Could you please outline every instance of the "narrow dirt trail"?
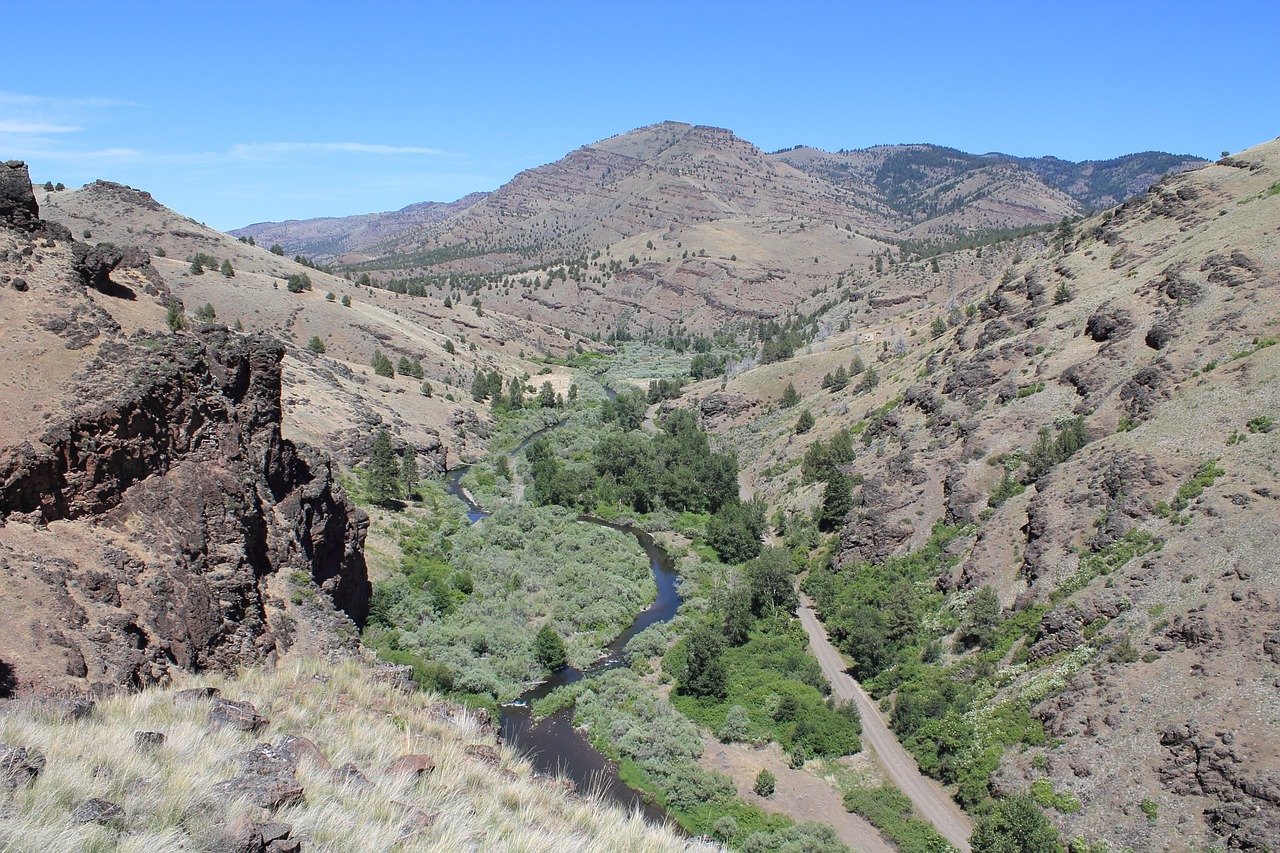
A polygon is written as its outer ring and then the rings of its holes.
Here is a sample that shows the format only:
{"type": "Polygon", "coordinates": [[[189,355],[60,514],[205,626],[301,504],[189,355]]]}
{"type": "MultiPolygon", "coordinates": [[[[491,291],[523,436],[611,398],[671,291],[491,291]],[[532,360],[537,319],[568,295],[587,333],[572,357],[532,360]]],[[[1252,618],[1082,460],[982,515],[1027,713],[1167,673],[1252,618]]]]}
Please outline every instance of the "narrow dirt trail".
{"type": "Polygon", "coordinates": [[[923,775],[914,760],[904,749],[889,729],[879,710],[855,679],[846,673],[846,666],[835,647],[831,644],[807,597],[802,596],[798,614],[809,638],[812,651],[838,696],[855,702],[861,715],[863,730],[862,738],[864,746],[872,748],[889,778],[913,803],[919,816],[933,825],[944,838],[963,853],[971,853],[968,840],[973,828],[968,817],[937,782],[923,775]]]}

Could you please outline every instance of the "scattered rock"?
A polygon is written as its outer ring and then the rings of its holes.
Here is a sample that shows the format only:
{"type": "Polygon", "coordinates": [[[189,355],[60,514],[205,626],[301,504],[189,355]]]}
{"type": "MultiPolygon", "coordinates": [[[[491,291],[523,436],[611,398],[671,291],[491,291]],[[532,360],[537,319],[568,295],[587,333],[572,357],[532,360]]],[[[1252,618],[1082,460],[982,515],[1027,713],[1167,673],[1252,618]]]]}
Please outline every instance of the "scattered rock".
{"type": "Polygon", "coordinates": [[[35,231],[40,227],[39,209],[33,192],[28,169],[24,161],[10,160],[0,166],[0,226],[23,231],[35,231]]]}
{"type": "Polygon", "coordinates": [[[72,251],[74,268],[82,284],[104,292],[111,291],[110,273],[119,265],[124,256],[124,252],[112,244],[106,243],[99,244],[93,248],[83,243],[77,242],[72,245],[72,251]]]}
{"type": "Polygon", "coordinates": [[[138,731],[134,733],[135,745],[142,749],[156,749],[164,745],[166,741],[166,736],[164,733],[155,731],[138,731]]]}
{"type": "Polygon", "coordinates": [[[17,787],[32,783],[45,769],[45,756],[38,750],[0,744],[0,789],[12,790],[17,787]]]}
{"type": "Polygon", "coordinates": [[[1169,325],[1162,323],[1157,323],[1150,328],[1147,332],[1144,339],[1147,346],[1156,350],[1160,350],[1164,348],[1173,337],[1173,330],[1169,325]]]}
{"type": "Polygon", "coordinates": [[[332,765],[316,744],[307,737],[285,734],[278,739],[275,748],[290,759],[295,769],[304,759],[322,769],[329,769],[332,765]]]}
{"type": "Polygon", "coordinates": [[[335,782],[349,786],[357,790],[367,790],[376,787],[352,762],[347,762],[332,771],[331,776],[335,782]]]}
{"type": "Polygon", "coordinates": [[[224,829],[220,836],[213,844],[210,849],[210,853],[265,853],[265,843],[258,825],[248,815],[242,815],[224,829]]]}
{"type": "Polygon", "coordinates": [[[239,731],[257,732],[268,724],[269,720],[261,716],[253,705],[247,702],[238,702],[221,698],[215,698],[206,721],[210,728],[229,727],[239,731]]]}
{"type": "Polygon", "coordinates": [[[232,759],[243,774],[267,776],[288,774],[292,776],[298,765],[293,755],[268,744],[263,743],[236,755],[232,759]]]}
{"type": "Polygon", "coordinates": [[[91,823],[96,823],[104,825],[122,824],[126,816],[123,808],[115,803],[99,798],[93,798],[84,802],[71,813],[71,821],[78,824],[91,823]]]}
{"type": "Polygon", "coordinates": [[[483,744],[471,744],[464,747],[464,753],[469,757],[481,763],[494,767],[498,767],[500,763],[500,756],[497,750],[490,746],[483,744]]]}
{"type": "Polygon", "coordinates": [[[1263,648],[1264,652],[1271,660],[1275,664],[1280,665],[1280,630],[1268,636],[1263,642],[1263,648]]]}
{"type": "Polygon", "coordinates": [[[175,706],[180,706],[206,702],[220,697],[220,692],[218,688],[206,686],[181,690],[174,693],[173,700],[175,706]]]}
{"type": "Polygon", "coordinates": [[[244,774],[214,785],[213,792],[216,796],[233,797],[242,797],[259,807],[272,810],[302,802],[304,798],[304,789],[291,775],[279,774],[260,775],[256,774],[244,774]]]}
{"type": "Polygon", "coordinates": [[[1124,336],[1132,327],[1133,323],[1127,312],[1119,309],[1103,307],[1088,318],[1084,332],[1095,342],[1104,342],[1117,339],[1124,336]]]}
{"type": "Polygon", "coordinates": [[[410,774],[417,776],[432,772],[436,765],[434,759],[429,756],[420,754],[406,754],[389,764],[386,771],[390,775],[397,775],[410,774]]]}
{"type": "Polygon", "coordinates": [[[30,288],[25,278],[19,277],[15,277],[10,284],[13,290],[21,292],[25,292],[30,288]]]}
{"type": "Polygon", "coordinates": [[[378,662],[371,670],[372,677],[377,681],[387,683],[404,692],[413,692],[417,686],[413,676],[413,667],[409,665],[401,665],[384,662],[378,662]]]}
{"type": "Polygon", "coordinates": [[[67,722],[83,719],[91,715],[95,708],[95,703],[91,700],[81,697],[71,697],[58,700],[55,709],[55,714],[60,721],[67,722]]]}

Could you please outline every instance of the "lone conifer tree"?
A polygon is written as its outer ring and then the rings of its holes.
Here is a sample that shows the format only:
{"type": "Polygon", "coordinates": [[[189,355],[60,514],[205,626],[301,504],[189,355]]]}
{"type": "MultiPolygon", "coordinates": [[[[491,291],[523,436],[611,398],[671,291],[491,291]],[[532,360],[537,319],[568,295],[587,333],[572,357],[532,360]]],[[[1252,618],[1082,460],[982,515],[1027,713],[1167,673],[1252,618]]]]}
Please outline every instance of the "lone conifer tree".
{"type": "Polygon", "coordinates": [[[384,504],[400,496],[401,486],[399,478],[400,468],[389,434],[384,430],[380,430],[375,437],[373,444],[371,458],[366,470],[367,486],[372,500],[377,503],[384,504]]]}
{"type": "Polygon", "coordinates": [[[416,458],[416,452],[411,445],[407,445],[402,456],[400,479],[404,487],[406,497],[412,500],[419,494],[419,470],[416,458]]]}
{"type": "Polygon", "coordinates": [[[792,382],[789,382],[780,399],[779,403],[782,408],[789,408],[795,405],[800,401],[800,397],[792,382]]]}

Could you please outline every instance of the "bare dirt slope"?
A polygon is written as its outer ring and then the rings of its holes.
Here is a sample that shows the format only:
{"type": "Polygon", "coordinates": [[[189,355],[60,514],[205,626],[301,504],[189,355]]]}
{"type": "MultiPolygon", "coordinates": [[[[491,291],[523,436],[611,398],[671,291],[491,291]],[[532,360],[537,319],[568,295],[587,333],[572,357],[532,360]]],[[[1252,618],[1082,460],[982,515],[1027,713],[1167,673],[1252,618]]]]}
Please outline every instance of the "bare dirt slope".
{"type": "Polygon", "coordinates": [[[775,742],[759,748],[737,743],[722,743],[708,735],[704,735],[705,747],[700,763],[707,769],[726,774],[734,780],[738,796],[766,811],[786,815],[798,821],[816,821],[832,826],[841,841],[858,853],[892,853],[895,849],[874,826],[860,816],[845,810],[841,794],[825,781],[805,770],[792,769],[787,757],[775,742]],[[754,793],[754,779],[763,768],[776,775],[776,792],[767,798],[754,793]]]}

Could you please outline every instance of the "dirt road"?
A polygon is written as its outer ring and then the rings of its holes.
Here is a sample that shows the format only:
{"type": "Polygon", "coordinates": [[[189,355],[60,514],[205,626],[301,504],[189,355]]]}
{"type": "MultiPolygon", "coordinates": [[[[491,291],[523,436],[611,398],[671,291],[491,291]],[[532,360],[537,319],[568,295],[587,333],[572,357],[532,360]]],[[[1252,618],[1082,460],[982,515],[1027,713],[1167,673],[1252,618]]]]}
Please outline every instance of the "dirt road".
{"type": "Polygon", "coordinates": [[[970,853],[968,839],[973,829],[970,820],[939,784],[923,775],[914,760],[903,748],[889,729],[879,710],[854,678],[847,674],[845,664],[813,611],[811,601],[802,595],[799,616],[810,640],[810,646],[837,695],[842,698],[855,701],[862,718],[862,739],[864,746],[873,750],[889,778],[915,805],[918,816],[932,824],[945,839],[964,853],[970,853]]]}

